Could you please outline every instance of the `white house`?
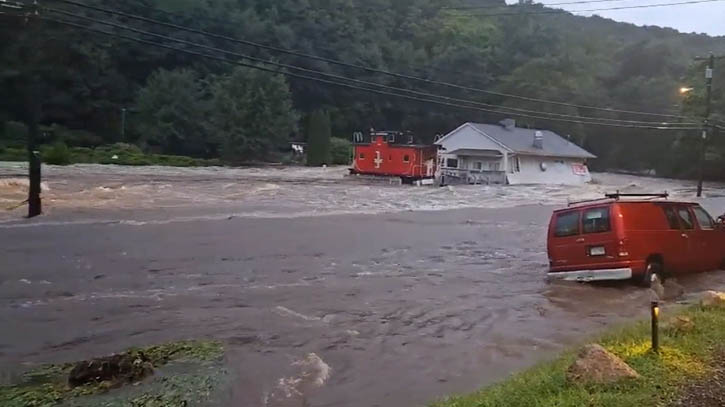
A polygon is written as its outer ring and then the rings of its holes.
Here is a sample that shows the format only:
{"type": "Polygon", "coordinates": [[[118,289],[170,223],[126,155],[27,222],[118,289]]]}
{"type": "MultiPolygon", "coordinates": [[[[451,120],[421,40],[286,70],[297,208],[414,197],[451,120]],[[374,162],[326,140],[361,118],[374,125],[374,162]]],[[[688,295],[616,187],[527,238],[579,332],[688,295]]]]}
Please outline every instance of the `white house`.
{"type": "Polygon", "coordinates": [[[576,185],[590,182],[591,178],[586,161],[596,157],[570,141],[550,131],[518,128],[513,120],[507,119],[498,124],[466,123],[436,141],[440,145],[438,179],[442,184],[487,184],[491,183],[512,184],[567,184],[576,185]]]}

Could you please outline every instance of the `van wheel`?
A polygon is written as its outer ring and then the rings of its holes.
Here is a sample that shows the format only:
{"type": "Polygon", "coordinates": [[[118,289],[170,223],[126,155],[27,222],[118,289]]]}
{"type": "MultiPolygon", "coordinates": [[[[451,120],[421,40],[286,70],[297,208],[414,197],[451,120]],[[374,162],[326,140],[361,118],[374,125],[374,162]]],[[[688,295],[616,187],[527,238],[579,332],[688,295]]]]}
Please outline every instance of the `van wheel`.
{"type": "Polygon", "coordinates": [[[639,281],[640,285],[644,287],[649,288],[658,280],[661,284],[664,280],[663,268],[661,264],[657,262],[653,261],[648,263],[644,274],[639,281]]]}

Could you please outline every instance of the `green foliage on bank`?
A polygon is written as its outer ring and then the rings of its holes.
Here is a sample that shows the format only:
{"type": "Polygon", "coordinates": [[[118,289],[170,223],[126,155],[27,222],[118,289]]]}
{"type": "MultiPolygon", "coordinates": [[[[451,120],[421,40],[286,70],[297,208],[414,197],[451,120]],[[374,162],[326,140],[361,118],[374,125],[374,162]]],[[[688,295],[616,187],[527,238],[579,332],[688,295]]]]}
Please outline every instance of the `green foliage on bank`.
{"type": "Polygon", "coordinates": [[[4,407],[50,407],[66,403],[77,407],[96,406],[119,407],[123,406],[142,407],[178,407],[187,406],[191,402],[198,402],[209,398],[219,380],[219,373],[224,370],[219,364],[224,352],[222,344],[214,341],[180,341],[140,348],[129,349],[127,353],[143,355],[157,369],[163,369],[166,365],[173,364],[177,366],[169,373],[157,378],[149,378],[136,390],[117,396],[113,392],[121,392],[110,383],[102,382],[71,388],[67,383],[67,378],[74,365],[73,363],[41,366],[30,370],[22,375],[20,383],[9,386],[0,386],[0,405],[4,407]]]}
{"type": "Polygon", "coordinates": [[[351,164],[351,162],[353,151],[353,147],[351,142],[345,139],[337,138],[332,138],[330,142],[330,149],[331,163],[334,165],[346,165],[351,164]]]}
{"type": "MultiPolygon", "coordinates": [[[[716,360],[723,350],[722,344],[725,339],[725,308],[703,308],[696,306],[676,313],[691,319],[695,328],[688,332],[662,329],[660,338],[661,350],[659,354],[651,352],[649,322],[641,322],[604,334],[598,342],[608,350],[621,358],[641,375],[640,379],[609,385],[580,385],[567,383],[566,370],[576,358],[575,351],[568,351],[554,361],[544,363],[515,375],[501,383],[469,395],[452,397],[434,404],[434,407],[592,407],[615,407],[632,406],[645,407],[666,406],[676,398],[681,388],[689,382],[706,378],[714,369],[723,368],[715,363],[722,363],[722,359],[716,360]]],[[[664,321],[671,315],[666,312],[661,315],[664,321]]]]}
{"type": "MultiPolygon", "coordinates": [[[[108,146],[101,146],[96,148],[76,147],[70,148],[60,142],[52,145],[41,146],[40,150],[42,159],[45,164],[56,165],[83,164],[109,164],[129,166],[149,166],[154,165],[180,167],[219,166],[223,164],[220,159],[203,159],[181,156],[154,154],[145,154],[137,146],[120,143],[108,146]]],[[[26,148],[7,148],[0,148],[0,161],[27,161],[28,157],[26,148]]]]}

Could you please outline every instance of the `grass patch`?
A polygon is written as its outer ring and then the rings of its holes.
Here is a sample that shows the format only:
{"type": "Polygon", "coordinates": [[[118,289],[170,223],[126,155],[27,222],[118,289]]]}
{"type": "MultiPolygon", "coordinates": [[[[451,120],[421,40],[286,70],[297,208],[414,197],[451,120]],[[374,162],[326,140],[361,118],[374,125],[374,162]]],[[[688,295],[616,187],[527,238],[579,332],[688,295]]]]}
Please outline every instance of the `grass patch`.
{"type": "Polygon", "coordinates": [[[0,387],[0,407],[48,407],[67,404],[72,401],[71,405],[85,405],[82,400],[89,397],[88,405],[97,405],[147,407],[186,406],[191,399],[209,396],[216,379],[212,373],[197,374],[196,370],[220,371],[220,363],[224,351],[221,343],[213,341],[181,341],[146,347],[129,349],[128,353],[141,352],[149,358],[156,369],[163,368],[168,365],[179,364],[193,367],[191,371],[180,369],[178,374],[166,374],[152,381],[150,388],[138,390],[140,394],[132,394],[119,400],[112,399],[101,402],[91,397],[107,394],[111,388],[110,383],[104,382],[71,388],[66,381],[74,364],[44,365],[24,373],[18,385],[0,387]]]}
{"type": "MultiPolygon", "coordinates": [[[[575,359],[575,351],[566,352],[554,361],[543,363],[516,375],[501,383],[469,395],[448,398],[432,405],[436,407],[545,407],[587,407],[665,406],[676,398],[681,388],[689,382],[703,378],[713,371],[717,352],[721,351],[725,337],[725,309],[713,308],[702,308],[698,306],[680,310],[677,314],[691,318],[695,325],[694,329],[686,333],[662,330],[660,336],[661,350],[659,355],[650,351],[650,330],[648,322],[639,322],[603,335],[597,342],[622,359],[640,374],[643,378],[613,385],[579,385],[569,384],[566,379],[566,370],[575,359]]],[[[663,321],[669,316],[662,314],[663,321]]]]}

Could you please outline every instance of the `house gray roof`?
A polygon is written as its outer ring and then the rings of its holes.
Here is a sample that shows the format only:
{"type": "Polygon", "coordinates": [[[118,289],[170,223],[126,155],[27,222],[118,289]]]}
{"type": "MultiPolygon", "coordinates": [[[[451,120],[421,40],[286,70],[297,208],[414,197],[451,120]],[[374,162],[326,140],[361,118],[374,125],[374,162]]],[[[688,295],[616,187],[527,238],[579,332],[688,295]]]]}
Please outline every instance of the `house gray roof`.
{"type": "Polygon", "coordinates": [[[551,131],[545,130],[528,129],[516,127],[505,127],[499,124],[490,124],[468,123],[480,132],[485,134],[496,141],[518,154],[546,156],[574,158],[596,158],[596,156],[588,152],[582,148],[555,133],[551,131]],[[540,131],[543,136],[543,148],[534,147],[534,139],[536,131],[540,131]]]}

